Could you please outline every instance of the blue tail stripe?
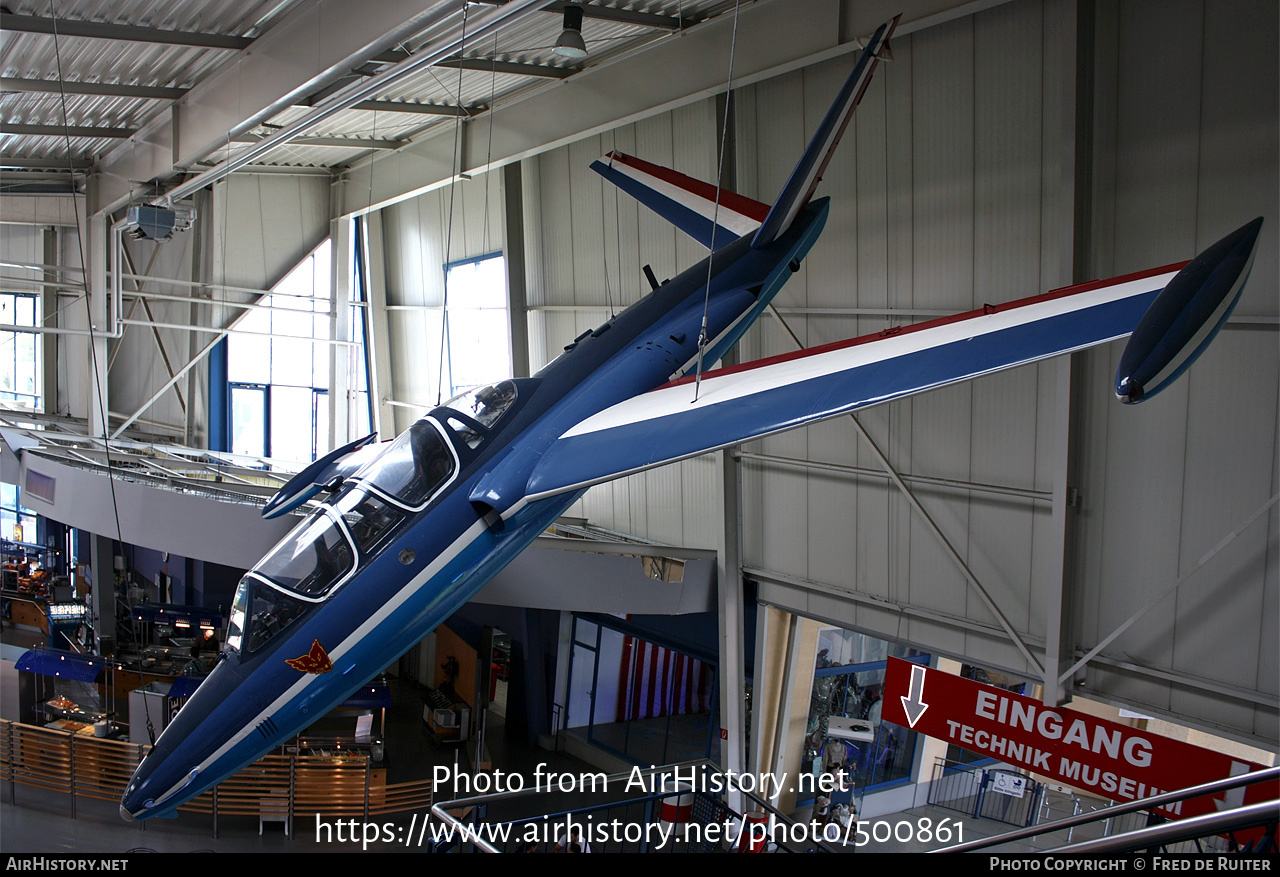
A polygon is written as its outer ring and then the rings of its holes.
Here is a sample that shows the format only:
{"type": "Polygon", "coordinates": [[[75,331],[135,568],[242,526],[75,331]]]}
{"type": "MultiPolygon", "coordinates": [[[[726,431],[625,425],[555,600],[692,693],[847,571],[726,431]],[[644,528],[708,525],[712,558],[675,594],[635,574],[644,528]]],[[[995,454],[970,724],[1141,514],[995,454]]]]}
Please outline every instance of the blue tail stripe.
{"type": "Polygon", "coordinates": [[[718,249],[738,238],[739,234],[726,226],[717,224],[689,208],[645,185],[641,182],[614,169],[605,162],[598,160],[591,165],[592,169],[662,217],[709,249],[713,247],[712,236],[714,229],[714,248],[718,249]]]}

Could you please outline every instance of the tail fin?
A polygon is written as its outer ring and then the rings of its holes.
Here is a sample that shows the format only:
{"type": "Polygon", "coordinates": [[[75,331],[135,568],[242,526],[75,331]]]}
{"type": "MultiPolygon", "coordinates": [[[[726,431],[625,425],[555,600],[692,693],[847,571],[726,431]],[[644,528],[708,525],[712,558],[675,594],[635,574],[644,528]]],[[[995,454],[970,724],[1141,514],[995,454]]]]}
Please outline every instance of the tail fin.
{"type": "Polygon", "coordinates": [[[765,248],[787,230],[800,212],[809,202],[867,86],[891,35],[902,15],[879,27],[863,50],[852,72],[770,211],[752,241],[752,248],[765,248]]]}
{"type": "Polygon", "coordinates": [[[788,228],[810,199],[860,100],[901,16],[881,25],[864,48],[850,76],[772,208],[766,204],[720,188],[718,206],[716,186],[615,150],[592,163],[591,168],[708,248],[721,246],[755,231],[752,248],[765,248],[788,228]]]}
{"type": "Polygon", "coordinates": [[[592,163],[591,168],[708,248],[714,243],[719,247],[757,229],[769,211],[768,205],[722,189],[717,210],[715,186],[649,162],[615,151],[592,163]]]}

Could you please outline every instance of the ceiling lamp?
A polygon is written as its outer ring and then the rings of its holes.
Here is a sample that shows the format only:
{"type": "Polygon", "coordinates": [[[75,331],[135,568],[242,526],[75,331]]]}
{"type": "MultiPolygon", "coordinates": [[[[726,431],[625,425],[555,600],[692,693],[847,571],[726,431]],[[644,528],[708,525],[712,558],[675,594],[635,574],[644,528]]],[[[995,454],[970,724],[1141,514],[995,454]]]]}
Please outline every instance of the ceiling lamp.
{"type": "Polygon", "coordinates": [[[564,7],[563,29],[553,49],[554,53],[562,57],[576,60],[586,56],[587,51],[582,34],[583,11],[580,5],[570,4],[564,7]]]}

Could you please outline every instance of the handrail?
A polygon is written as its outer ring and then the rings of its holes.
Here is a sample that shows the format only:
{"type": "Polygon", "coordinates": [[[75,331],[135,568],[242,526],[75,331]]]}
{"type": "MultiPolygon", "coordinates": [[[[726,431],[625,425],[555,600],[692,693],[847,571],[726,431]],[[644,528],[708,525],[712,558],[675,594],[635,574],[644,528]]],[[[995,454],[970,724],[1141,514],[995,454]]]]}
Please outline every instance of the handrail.
{"type": "MultiPolygon", "coordinates": [[[[435,783],[430,779],[372,785],[373,764],[366,758],[334,763],[324,757],[292,753],[266,755],[179,808],[182,813],[213,814],[213,834],[217,836],[219,816],[260,816],[262,801],[278,794],[288,807],[289,817],[332,812],[362,818],[420,811],[431,804],[435,783]]],[[[0,718],[0,783],[10,785],[10,804],[16,801],[14,785],[68,794],[73,814],[77,798],[118,801],[149,745],[96,738],[61,729],[46,728],[0,718]]]]}
{"type": "MultiPolygon", "coordinates": [[[[1157,795],[1122,804],[1117,804],[1102,810],[1074,815],[1070,817],[940,849],[930,852],[968,852],[1094,822],[1101,821],[1126,813],[1152,809],[1164,805],[1280,778],[1280,766],[1266,769],[1157,795]]],[[[1188,824],[1199,816],[1178,820],[1178,824],[1188,824]]],[[[1071,850],[1081,849],[1081,844],[1069,846],[1071,850]]]]}
{"type": "Polygon", "coordinates": [[[1069,852],[1073,854],[1123,852],[1211,835],[1280,820],[1280,799],[1261,803],[1244,806],[1226,811],[1187,818],[1122,834],[1064,846],[1046,851],[1052,853],[1069,852]]]}

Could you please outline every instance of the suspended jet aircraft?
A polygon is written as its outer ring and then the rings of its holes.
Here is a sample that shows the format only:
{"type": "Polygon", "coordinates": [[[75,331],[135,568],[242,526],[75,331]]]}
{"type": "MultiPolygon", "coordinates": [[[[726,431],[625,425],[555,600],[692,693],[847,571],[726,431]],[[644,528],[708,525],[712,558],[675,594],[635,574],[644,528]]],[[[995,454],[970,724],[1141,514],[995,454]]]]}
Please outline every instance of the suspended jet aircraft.
{"type": "Polygon", "coordinates": [[[1154,395],[1187,366],[1224,322],[1242,289],[1257,241],[1259,219],[1217,244],[1179,274],[1181,264],[1079,286],[793,354],[700,374],[701,363],[715,363],[744,335],[815,244],[828,213],[828,202],[813,193],[898,21],[878,28],[773,206],[756,202],[627,155],[612,153],[592,167],[708,247],[712,255],[665,283],[603,325],[581,335],[533,378],[509,380],[467,393],[430,412],[384,448],[356,441],[300,472],[263,510],[267,516],[284,513],[317,495],[323,499],[238,585],[220,662],[162,734],[133,777],[121,801],[121,815],[132,820],[175,815],[177,808],[307,728],[434,629],[487,583],[593,484],[894,399],[1131,335],[1116,392],[1128,402],[1154,395]]]}

